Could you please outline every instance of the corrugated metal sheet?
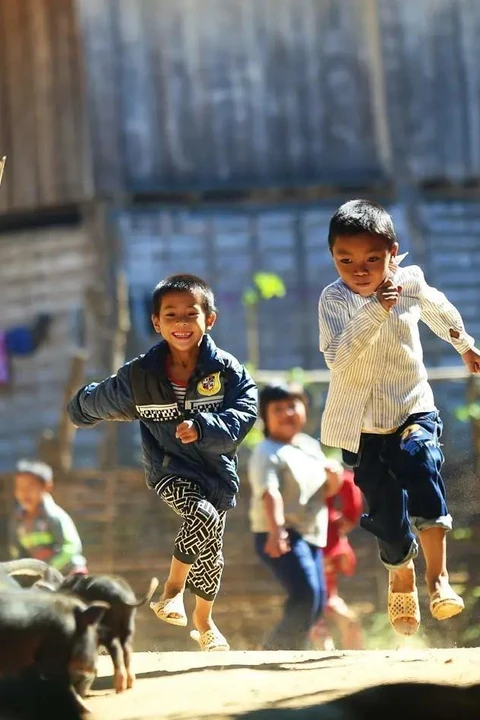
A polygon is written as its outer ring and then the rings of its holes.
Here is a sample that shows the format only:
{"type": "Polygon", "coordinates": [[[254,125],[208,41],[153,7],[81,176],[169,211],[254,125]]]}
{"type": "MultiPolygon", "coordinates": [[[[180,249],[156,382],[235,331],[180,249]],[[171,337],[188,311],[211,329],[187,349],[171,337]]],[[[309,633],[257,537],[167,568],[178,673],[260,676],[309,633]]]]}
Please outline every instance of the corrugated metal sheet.
{"type": "MultiPolygon", "coordinates": [[[[162,278],[172,273],[191,272],[204,277],[213,287],[218,299],[219,315],[213,334],[216,341],[243,361],[247,360],[245,314],[241,299],[243,292],[251,283],[255,272],[266,271],[278,274],[285,281],[287,296],[263,302],[260,307],[260,340],[261,366],[270,369],[286,369],[297,366],[310,369],[319,367],[317,304],[320,290],[336,277],[327,245],[328,222],[338,204],[322,203],[315,205],[241,209],[219,207],[202,210],[165,208],[124,210],[118,215],[118,226],[124,241],[125,266],[129,282],[137,343],[132,352],[145,349],[145,343],[152,338],[146,302],[155,284],[162,278]]],[[[390,209],[395,218],[403,249],[409,249],[403,212],[397,205],[390,209]]]]}
{"type": "MultiPolygon", "coordinates": [[[[150,330],[147,304],[152,288],[163,277],[174,272],[192,272],[202,275],[213,287],[218,299],[219,317],[213,335],[218,344],[245,361],[247,357],[245,315],[241,300],[243,290],[251,281],[253,273],[260,270],[275,272],[283,278],[287,287],[287,297],[262,303],[260,310],[260,337],[261,367],[279,371],[299,366],[309,369],[325,367],[318,349],[317,303],[320,290],[336,277],[326,243],[329,218],[338,203],[320,203],[279,208],[236,209],[214,208],[201,211],[161,208],[124,211],[118,217],[118,226],[123,240],[125,266],[131,290],[134,331],[129,348],[131,356],[146,349],[155,340],[150,330]]],[[[446,293],[462,314],[470,332],[480,339],[480,296],[478,291],[480,236],[480,204],[457,201],[422,201],[419,206],[421,242],[429,259],[424,269],[428,282],[446,293]]],[[[445,423],[445,447],[453,465],[471,458],[471,442],[468,428],[454,419],[455,410],[465,402],[465,382],[434,382],[434,392],[445,423]]],[[[461,362],[454,350],[421,324],[427,366],[450,365],[461,362]]],[[[410,251],[406,264],[418,263],[418,255],[411,238],[407,214],[401,205],[386,205],[393,216],[402,251],[410,251]]]]}
{"type": "MultiPolygon", "coordinates": [[[[0,235],[0,328],[4,330],[29,324],[38,313],[49,313],[53,319],[47,342],[31,355],[13,357],[12,367],[13,379],[10,387],[0,387],[0,471],[10,471],[15,459],[24,455],[32,457],[35,453],[38,439],[42,429],[56,428],[62,401],[63,386],[68,376],[71,351],[76,341],[74,320],[78,309],[83,306],[83,294],[93,275],[93,257],[86,235],[81,229],[59,227],[0,235]]],[[[94,466],[96,462],[95,449],[100,437],[96,431],[78,433],[76,447],[78,464],[82,466],[94,466]]],[[[87,371],[96,377],[94,363],[95,353],[87,371]]],[[[95,328],[89,328],[88,336],[92,342],[95,338],[95,328]]]]}
{"type": "Polygon", "coordinates": [[[370,53],[365,17],[370,0],[352,3],[311,0],[101,0],[77,0],[83,28],[96,175],[98,188],[163,189],[228,187],[343,180],[350,183],[379,173],[369,73],[370,53]]]}
{"type": "MultiPolygon", "coordinates": [[[[424,268],[426,278],[429,283],[443,292],[462,314],[467,331],[480,343],[480,203],[462,200],[431,200],[424,200],[419,203],[419,217],[426,261],[424,268]]],[[[454,419],[455,411],[466,402],[464,381],[435,383],[433,387],[437,403],[442,412],[446,426],[445,439],[446,452],[453,462],[459,463],[469,458],[472,452],[471,432],[468,425],[461,424],[454,419]]],[[[421,323],[421,334],[427,363],[431,366],[461,364],[461,360],[453,348],[441,340],[421,323]]]]}
{"type": "MultiPolygon", "coordinates": [[[[424,269],[428,282],[443,291],[461,312],[468,330],[480,343],[480,294],[479,290],[480,266],[480,206],[478,202],[459,200],[437,200],[421,202],[419,213],[427,263],[424,269]]],[[[426,350],[435,365],[450,365],[454,356],[450,347],[430,332],[426,338],[426,350]]]]}

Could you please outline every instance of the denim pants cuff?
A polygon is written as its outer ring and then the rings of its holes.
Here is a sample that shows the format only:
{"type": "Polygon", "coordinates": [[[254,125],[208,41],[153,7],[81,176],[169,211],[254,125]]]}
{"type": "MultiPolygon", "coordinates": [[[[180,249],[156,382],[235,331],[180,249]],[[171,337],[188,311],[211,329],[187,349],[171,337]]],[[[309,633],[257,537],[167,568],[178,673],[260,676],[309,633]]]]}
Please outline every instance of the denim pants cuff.
{"type": "Polygon", "coordinates": [[[397,563],[393,564],[386,561],[382,558],[382,555],[380,551],[380,559],[384,566],[389,570],[395,570],[402,567],[406,566],[410,560],[415,559],[418,555],[418,545],[417,540],[413,539],[407,554],[402,560],[397,563]]]}
{"type": "Polygon", "coordinates": [[[443,528],[447,531],[452,531],[452,516],[448,513],[447,515],[432,519],[428,519],[420,517],[410,517],[410,521],[412,529],[417,534],[425,530],[435,527],[443,528]]]}

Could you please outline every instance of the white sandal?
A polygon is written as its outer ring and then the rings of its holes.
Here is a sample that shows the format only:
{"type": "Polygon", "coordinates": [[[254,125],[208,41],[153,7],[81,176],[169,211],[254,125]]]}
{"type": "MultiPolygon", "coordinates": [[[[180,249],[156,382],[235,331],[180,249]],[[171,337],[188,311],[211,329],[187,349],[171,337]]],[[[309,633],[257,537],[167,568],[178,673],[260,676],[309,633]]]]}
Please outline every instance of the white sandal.
{"type": "Polygon", "coordinates": [[[457,615],[463,611],[465,606],[463,599],[450,588],[443,591],[440,590],[432,594],[430,600],[430,611],[433,618],[440,621],[449,619],[457,615]]]}
{"type": "Polygon", "coordinates": [[[157,618],[172,625],[184,627],[186,626],[188,622],[183,601],[183,593],[179,593],[172,598],[168,599],[161,599],[157,602],[151,602],[150,606],[157,618]]]}
{"type": "Polygon", "coordinates": [[[231,649],[226,639],[219,630],[216,628],[201,633],[197,630],[192,630],[190,633],[190,637],[200,645],[200,649],[207,652],[222,651],[227,651],[231,649]]]}

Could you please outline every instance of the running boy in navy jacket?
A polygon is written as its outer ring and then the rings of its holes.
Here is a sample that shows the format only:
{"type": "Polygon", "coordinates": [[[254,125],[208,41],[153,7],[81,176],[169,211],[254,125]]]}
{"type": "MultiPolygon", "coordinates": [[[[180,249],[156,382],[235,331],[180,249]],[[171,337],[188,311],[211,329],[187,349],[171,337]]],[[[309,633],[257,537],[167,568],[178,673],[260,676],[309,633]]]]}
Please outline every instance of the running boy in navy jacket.
{"type": "Polygon", "coordinates": [[[257,388],[245,368],[232,356],[218,348],[207,334],[217,319],[213,292],[204,281],[194,275],[174,275],[160,282],[152,294],[152,320],[155,331],[164,338],[147,353],[120,368],[116,375],[81,389],[68,405],[71,421],[78,426],[92,426],[103,420],[126,421],[139,419],[140,425],[146,482],[184,521],[176,538],[170,571],[160,601],[150,604],[157,617],[173,625],[186,626],[187,622],[183,599],[183,590],[187,587],[197,596],[193,619],[196,630],[190,635],[199,642],[202,651],[229,650],[228,643],[212,620],[213,604],[219,589],[224,562],[222,550],[226,511],[235,506],[239,483],[236,454],[238,446],[255,423],[257,412],[257,388]]]}

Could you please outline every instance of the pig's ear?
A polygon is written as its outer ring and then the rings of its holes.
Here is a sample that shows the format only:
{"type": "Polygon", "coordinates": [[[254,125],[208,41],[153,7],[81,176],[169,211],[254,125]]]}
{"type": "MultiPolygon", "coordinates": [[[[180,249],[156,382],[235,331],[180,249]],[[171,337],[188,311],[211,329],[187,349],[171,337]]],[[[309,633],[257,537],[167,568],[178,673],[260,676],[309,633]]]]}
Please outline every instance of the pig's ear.
{"type": "Polygon", "coordinates": [[[105,613],[111,606],[107,603],[98,601],[92,603],[85,609],[76,608],[75,611],[76,622],[78,628],[83,630],[90,625],[96,625],[101,620],[105,613]]]}

